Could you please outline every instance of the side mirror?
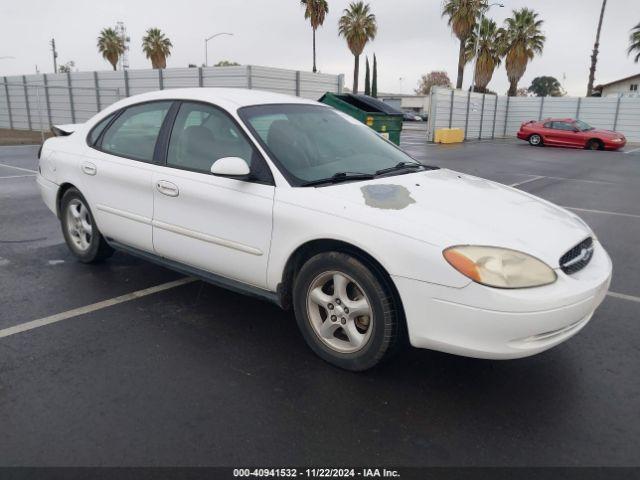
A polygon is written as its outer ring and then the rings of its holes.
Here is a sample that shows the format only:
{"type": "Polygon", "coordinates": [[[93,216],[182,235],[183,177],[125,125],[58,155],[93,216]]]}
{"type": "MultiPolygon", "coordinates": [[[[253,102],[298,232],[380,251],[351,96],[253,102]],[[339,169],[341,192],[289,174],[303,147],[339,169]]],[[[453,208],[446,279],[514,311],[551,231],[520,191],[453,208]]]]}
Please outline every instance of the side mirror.
{"type": "Polygon", "coordinates": [[[224,157],[215,161],[211,167],[211,173],[218,176],[227,177],[247,177],[250,173],[250,167],[244,159],[237,157],[224,157]]]}

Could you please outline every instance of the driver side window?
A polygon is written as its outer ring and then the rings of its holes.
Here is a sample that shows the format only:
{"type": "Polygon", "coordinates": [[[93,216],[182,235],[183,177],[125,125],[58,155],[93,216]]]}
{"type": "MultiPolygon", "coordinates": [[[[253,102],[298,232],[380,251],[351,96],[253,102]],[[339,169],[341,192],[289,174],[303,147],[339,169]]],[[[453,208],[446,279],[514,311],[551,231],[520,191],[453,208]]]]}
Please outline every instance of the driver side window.
{"type": "Polygon", "coordinates": [[[206,173],[210,173],[211,167],[216,160],[225,157],[238,157],[243,159],[251,166],[255,159],[254,148],[230,118],[220,110],[210,105],[186,102],[181,105],[175,120],[170,140],[167,159],[167,166],[206,173]]]}
{"type": "Polygon", "coordinates": [[[567,122],[553,122],[553,128],[559,130],[570,131],[574,131],[575,129],[573,125],[567,122]]]}

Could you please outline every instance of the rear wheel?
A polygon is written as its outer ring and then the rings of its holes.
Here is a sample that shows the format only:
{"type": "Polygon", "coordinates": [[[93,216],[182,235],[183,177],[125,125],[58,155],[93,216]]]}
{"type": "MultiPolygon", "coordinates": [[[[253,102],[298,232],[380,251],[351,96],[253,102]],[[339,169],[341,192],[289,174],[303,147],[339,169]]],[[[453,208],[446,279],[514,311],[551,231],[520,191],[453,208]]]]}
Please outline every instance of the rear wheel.
{"type": "Polygon", "coordinates": [[[603,149],[603,145],[601,141],[596,139],[592,139],[587,142],[586,147],[589,150],[601,150],[603,149]]]}
{"type": "Polygon", "coordinates": [[[531,145],[534,146],[541,146],[543,145],[543,141],[541,136],[537,134],[532,134],[529,138],[528,140],[531,145]]]}
{"type": "Polygon", "coordinates": [[[66,243],[73,254],[83,263],[91,263],[98,262],[107,258],[113,254],[113,249],[108,245],[98,229],[93,216],[84,197],[76,188],[70,188],[64,194],[60,202],[61,226],[66,243]]]}
{"type": "Polygon", "coordinates": [[[341,252],[329,252],[316,255],[307,261],[298,274],[294,288],[294,307],[297,323],[307,343],[314,352],[326,361],[341,368],[353,371],[360,371],[368,369],[391,356],[401,342],[401,319],[390,291],[371,270],[357,259],[341,252]]]}

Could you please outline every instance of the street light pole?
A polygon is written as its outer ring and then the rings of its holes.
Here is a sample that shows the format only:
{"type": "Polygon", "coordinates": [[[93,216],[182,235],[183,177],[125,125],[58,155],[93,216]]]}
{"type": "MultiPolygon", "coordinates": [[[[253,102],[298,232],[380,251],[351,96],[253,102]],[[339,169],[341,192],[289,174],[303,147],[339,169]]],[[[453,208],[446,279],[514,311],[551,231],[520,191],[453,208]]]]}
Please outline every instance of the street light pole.
{"type": "Polygon", "coordinates": [[[481,8],[481,13],[480,20],[477,27],[476,32],[476,42],[474,52],[474,63],[472,80],[471,91],[472,92],[474,91],[476,84],[476,73],[479,51],[479,46],[481,27],[483,21],[486,14],[492,6],[504,7],[504,4],[500,3],[493,3],[487,5],[483,8],[481,8]]]}
{"type": "Polygon", "coordinates": [[[204,39],[205,58],[205,62],[204,63],[205,67],[208,66],[208,42],[214,38],[224,35],[232,36],[235,34],[231,33],[221,32],[204,39]]]}

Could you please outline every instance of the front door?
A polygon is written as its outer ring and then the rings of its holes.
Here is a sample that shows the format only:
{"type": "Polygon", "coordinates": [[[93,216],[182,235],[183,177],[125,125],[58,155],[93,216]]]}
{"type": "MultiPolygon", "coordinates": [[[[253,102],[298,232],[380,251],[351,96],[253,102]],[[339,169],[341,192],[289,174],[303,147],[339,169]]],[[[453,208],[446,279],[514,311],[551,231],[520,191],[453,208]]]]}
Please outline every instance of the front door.
{"type": "Polygon", "coordinates": [[[271,239],[273,202],[275,190],[268,166],[241,129],[225,111],[208,104],[183,101],[176,116],[167,151],[166,166],[156,166],[153,177],[154,192],[153,239],[154,251],[163,257],[231,279],[262,288],[266,288],[266,273],[271,239]],[[222,157],[239,157],[250,163],[251,175],[245,179],[218,177],[210,173],[211,165],[222,157]]]}
{"type": "Polygon", "coordinates": [[[554,121],[552,123],[554,140],[557,145],[574,147],[582,145],[582,138],[580,132],[576,132],[576,129],[573,123],[562,121],[554,121]]]}

